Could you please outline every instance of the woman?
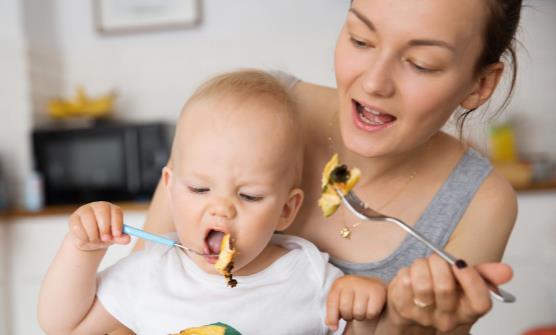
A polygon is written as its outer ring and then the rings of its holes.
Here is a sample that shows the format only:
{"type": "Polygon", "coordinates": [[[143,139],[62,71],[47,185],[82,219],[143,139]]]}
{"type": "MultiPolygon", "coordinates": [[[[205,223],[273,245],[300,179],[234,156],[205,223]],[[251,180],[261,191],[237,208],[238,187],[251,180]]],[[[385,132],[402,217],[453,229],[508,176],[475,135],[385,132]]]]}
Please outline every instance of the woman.
{"type": "MultiPolygon", "coordinates": [[[[381,317],[376,333],[428,333],[438,331],[466,335],[473,323],[491,308],[489,293],[479,272],[499,285],[511,279],[511,268],[499,263],[468,266],[462,260],[453,268],[397,227],[388,223],[359,223],[342,208],[326,221],[315,204],[320,194],[320,173],[327,160],[337,152],[345,164],[362,170],[362,178],[354,190],[369,206],[385,214],[395,216],[414,226],[434,242],[470,264],[499,262],[516,218],[516,197],[510,185],[492,170],[487,161],[459,140],[440,131],[448,119],[460,109],[466,112],[459,117],[461,127],[465,118],[488,100],[497,86],[504,69],[501,59],[506,53],[511,56],[515,70],[514,36],[519,20],[522,0],[430,0],[418,1],[396,0],[354,0],[337,42],[335,56],[336,90],[298,81],[293,88],[303,119],[306,138],[306,157],[304,179],[306,200],[296,224],[287,232],[309,239],[331,255],[333,263],[353,275],[353,282],[364,280],[361,276],[383,278],[388,284],[388,304],[381,317]]],[[[157,190],[148,213],[146,230],[162,233],[171,229],[169,215],[161,193],[157,190]]],[[[354,310],[343,312],[341,316],[347,320],[364,318],[364,302],[356,302],[354,310]]]]}

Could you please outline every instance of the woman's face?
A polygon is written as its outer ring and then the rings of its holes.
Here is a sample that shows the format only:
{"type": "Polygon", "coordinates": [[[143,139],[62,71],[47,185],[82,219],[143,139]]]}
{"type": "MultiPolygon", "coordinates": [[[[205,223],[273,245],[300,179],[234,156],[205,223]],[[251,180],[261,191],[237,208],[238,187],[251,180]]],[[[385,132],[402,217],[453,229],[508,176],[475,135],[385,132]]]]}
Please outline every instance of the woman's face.
{"type": "Polygon", "coordinates": [[[475,64],[482,50],[482,32],[487,8],[483,0],[387,0],[354,0],[338,40],[335,55],[335,69],[340,105],[340,125],[344,143],[350,150],[367,157],[401,153],[422,144],[440,130],[453,112],[476,87],[475,64]]]}

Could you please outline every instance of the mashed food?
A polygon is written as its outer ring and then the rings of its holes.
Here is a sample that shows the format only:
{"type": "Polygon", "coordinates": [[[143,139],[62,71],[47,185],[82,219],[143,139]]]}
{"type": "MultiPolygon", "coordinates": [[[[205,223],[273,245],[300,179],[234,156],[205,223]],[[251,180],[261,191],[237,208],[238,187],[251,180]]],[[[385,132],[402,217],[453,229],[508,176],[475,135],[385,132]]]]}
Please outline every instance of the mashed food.
{"type": "Polygon", "coordinates": [[[236,253],[230,234],[225,234],[221,242],[221,246],[218,259],[214,266],[227,280],[227,285],[232,288],[237,285],[237,281],[232,278],[232,271],[234,266],[233,259],[235,257],[236,253]]]}
{"type": "Polygon", "coordinates": [[[347,194],[355,185],[359,181],[361,173],[359,169],[355,168],[349,170],[346,165],[339,164],[338,154],[334,154],[332,158],[327,163],[324,168],[322,176],[322,185],[321,196],[318,201],[318,204],[322,211],[324,216],[328,217],[335,213],[335,212],[341,203],[341,199],[335,189],[339,189],[343,194],[347,194]]]}

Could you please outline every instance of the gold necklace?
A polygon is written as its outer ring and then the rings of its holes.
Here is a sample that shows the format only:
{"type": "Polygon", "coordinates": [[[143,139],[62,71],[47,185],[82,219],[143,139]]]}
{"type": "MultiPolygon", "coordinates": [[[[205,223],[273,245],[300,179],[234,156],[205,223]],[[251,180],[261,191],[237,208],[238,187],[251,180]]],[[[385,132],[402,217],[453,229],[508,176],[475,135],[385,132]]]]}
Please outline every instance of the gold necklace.
{"type": "MultiPolygon", "coordinates": [[[[361,220],[349,225],[345,222],[347,221],[345,216],[346,210],[345,208],[342,208],[342,227],[339,232],[340,236],[346,239],[350,239],[352,234],[352,230],[362,224],[361,220]]],[[[405,190],[410,183],[415,177],[417,172],[414,170],[405,183],[392,197],[377,209],[375,210],[380,213],[382,209],[386,208],[389,205],[405,190]]]]}
{"type": "MultiPolygon", "coordinates": [[[[352,234],[352,230],[356,228],[362,224],[361,220],[349,225],[345,222],[347,221],[345,216],[346,210],[345,208],[342,208],[342,227],[339,231],[340,236],[346,239],[350,239],[352,234]]],[[[385,208],[393,202],[408,186],[415,177],[418,171],[413,170],[407,180],[401,188],[387,201],[382,205],[375,210],[379,212],[385,208]]],[[[329,121],[329,135],[327,139],[329,143],[330,155],[334,154],[333,127],[333,120],[336,115],[336,113],[333,114],[333,119],[329,121]]]]}

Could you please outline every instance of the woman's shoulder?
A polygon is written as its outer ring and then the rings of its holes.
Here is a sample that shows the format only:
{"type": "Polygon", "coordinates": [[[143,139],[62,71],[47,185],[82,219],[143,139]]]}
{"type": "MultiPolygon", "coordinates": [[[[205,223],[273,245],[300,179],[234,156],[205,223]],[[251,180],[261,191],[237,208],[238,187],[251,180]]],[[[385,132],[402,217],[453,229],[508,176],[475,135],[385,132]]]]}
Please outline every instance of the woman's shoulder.
{"type": "Polygon", "coordinates": [[[302,122],[304,126],[304,130],[312,134],[319,140],[324,133],[329,131],[330,126],[330,122],[336,122],[335,118],[338,108],[337,92],[335,88],[328,87],[311,83],[300,81],[294,88],[293,93],[302,122]]]}
{"type": "Polygon", "coordinates": [[[517,214],[517,196],[511,184],[495,170],[492,170],[479,187],[448,244],[449,248],[454,250],[454,254],[463,254],[472,263],[495,261],[500,260],[516,220],[517,214]],[[472,244],[477,247],[469,248],[472,244]]]}

